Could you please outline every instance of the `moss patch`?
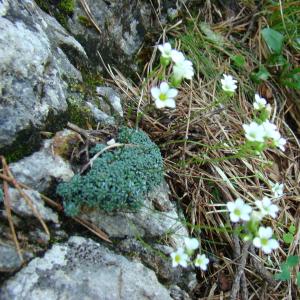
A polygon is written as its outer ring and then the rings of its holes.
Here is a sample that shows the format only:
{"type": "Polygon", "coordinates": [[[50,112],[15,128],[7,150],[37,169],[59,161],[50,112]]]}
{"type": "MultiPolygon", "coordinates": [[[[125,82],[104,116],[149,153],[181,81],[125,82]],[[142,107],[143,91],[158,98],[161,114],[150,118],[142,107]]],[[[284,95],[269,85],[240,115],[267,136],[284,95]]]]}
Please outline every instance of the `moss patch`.
{"type": "Polygon", "coordinates": [[[15,141],[11,145],[4,147],[0,149],[1,154],[4,155],[9,163],[17,161],[21,159],[26,156],[30,155],[39,149],[41,145],[42,140],[41,136],[40,131],[48,131],[55,132],[60,130],[64,128],[67,122],[67,112],[63,112],[56,114],[51,109],[49,112],[44,126],[40,128],[31,125],[27,128],[19,132],[15,141]]]}
{"type": "Polygon", "coordinates": [[[49,14],[54,17],[59,21],[61,25],[67,29],[68,25],[68,17],[72,15],[75,7],[75,1],[73,0],[61,0],[59,1],[55,0],[36,0],[37,5],[43,10],[49,14]]]}
{"type": "Polygon", "coordinates": [[[68,118],[69,122],[73,123],[82,128],[87,128],[91,126],[93,126],[92,127],[96,125],[96,123],[89,108],[85,106],[84,100],[80,101],[80,100],[69,97],[67,100],[68,106],[67,115],[68,113],[68,118]]]}
{"type": "Polygon", "coordinates": [[[30,126],[30,127],[19,132],[17,137],[15,141],[10,145],[0,149],[1,154],[4,155],[8,163],[10,163],[18,160],[33,153],[35,151],[39,149],[41,141],[41,137],[39,133],[35,127],[34,126],[30,126]]]}
{"type": "Polygon", "coordinates": [[[94,26],[93,24],[88,17],[84,16],[78,16],[78,20],[80,24],[88,28],[93,28],[94,26]]]}

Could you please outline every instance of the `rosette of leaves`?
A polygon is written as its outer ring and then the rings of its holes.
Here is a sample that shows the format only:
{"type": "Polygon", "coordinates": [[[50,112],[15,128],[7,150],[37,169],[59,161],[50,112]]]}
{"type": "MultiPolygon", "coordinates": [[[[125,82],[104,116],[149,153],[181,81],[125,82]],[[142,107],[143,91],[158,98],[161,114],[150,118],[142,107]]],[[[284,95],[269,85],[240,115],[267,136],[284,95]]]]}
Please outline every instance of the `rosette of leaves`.
{"type": "MultiPolygon", "coordinates": [[[[64,209],[67,215],[72,216],[77,215],[83,206],[94,208],[98,208],[108,212],[122,210],[136,210],[140,208],[147,193],[154,187],[160,184],[163,178],[163,160],[159,149],[143,131],[124,127],[120,129],[117,139],[118,143],[124,144],[124,146],[118,147],[110,151],[105,151],[94,161],[90,170],[84,175],[75,175],[70,182],[58,184],[57,192],[63,199],[64,209]]],[[[91,155],[101,151],[107,146],[100,144],[91,150],[91,155]]]]}

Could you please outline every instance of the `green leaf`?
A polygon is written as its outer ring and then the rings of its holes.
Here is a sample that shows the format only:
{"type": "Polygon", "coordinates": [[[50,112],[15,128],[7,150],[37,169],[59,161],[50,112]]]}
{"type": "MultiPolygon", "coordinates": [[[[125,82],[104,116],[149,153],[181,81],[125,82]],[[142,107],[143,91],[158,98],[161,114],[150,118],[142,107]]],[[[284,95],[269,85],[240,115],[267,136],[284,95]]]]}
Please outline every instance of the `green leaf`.
{"type": "Polygon", "coordinates": [[[224,44],[224,40],[223,36],[219,34],[214,32],[210,27],[209,24],[205,23],[206,22],[201,22],[200,24],[200,28],[203,33],[204,33],[208,40],[209,40],[219,45],[223,45],[224,44]]]}
{"type": "Polygon", "coordinates": [[[281,81],[282,84],[288,87],[298,90],[300,90],[300,81],[297,81],[293,82],[286,80],[281,81]]]}
{"type": "Polygon", "coordinates": [[[297,266],[297,265],[299,262],[299,256],[288,256],[287,260],[286,261],[286,265],[289,267],[293,267],[297,266]]]}
{"type": "Polygon", "coordinates": [[[294,235],[296,231],[296,229],[295,224],[294,226],[293,224],[289,226],[289,232],[294,235]]]}
{"type": "Polygon", "coordinates": [[[300,289],[300,272],[297,272],[297,284],[300,289]]]}
{"type": "Polygon", "coordinates": [[[251,75],[252,80],[257,83],[260,83],[262,81],[266,81],[270,77],[270,73],[268,71],[265,67],[264,65],[261,65],[258,71],[259,72],[253,72],[251,75]]]}
{"type": "Polygon", "coordinates": [[[276,280],[285,281],[289,280],[291,277],[290,272],[288,270],[284,270],[286,271],[283,271],[277,274],[275,274],[275,278],[276,280]]]}
{"type": "Polygon", "coordinates": [[[286,64],[287,62],[286,58],[281,54],[275,53],[273,54],[271,54],[268,59],[268,65],[271,66],[282,66],[286,64]]]}
{"type": "Polygon", "coordinates": [[[262,30],[262,36],[264,40],[270,49],[274,52],[278,54],[280,54],[282,50],[284,37],[281,33],[277,31],[270,28],[266,28],[262,30]]]}
{"type": "Polygon", "coordinates": [[[244,56],[240,55],[233,55],[235,56],[231,56],[231,58],[234,62],[234,63],[236,66],[241,68],[242,67],[245,65],[245,60],[244,56]]]}
{"type": "Polygon", "coordinates": [[[283,239],[286,244],[291,244],[293,242],[294,238],[293,233],[292,235],[289,231],[289,233],[286,233],[283,235],[283,239]]]}

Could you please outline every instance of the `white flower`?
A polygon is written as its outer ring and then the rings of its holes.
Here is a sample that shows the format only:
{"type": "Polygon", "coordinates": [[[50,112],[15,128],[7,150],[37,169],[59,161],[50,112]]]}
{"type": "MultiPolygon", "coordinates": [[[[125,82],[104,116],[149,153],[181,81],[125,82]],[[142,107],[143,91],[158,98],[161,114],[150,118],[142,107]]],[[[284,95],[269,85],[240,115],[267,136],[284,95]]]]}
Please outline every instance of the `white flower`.
{"type": "Polygon", "coordinates": [[[195,238],[186,238],[184,239],[185,245],[185,246],[188,252],[196,250],[199,246],[199,243],[197,239],[195,238]]]}
{"type": "Polygon", "coordinates": [[[280,133],[277,130],[273,136],[273,141],[274,145],[283,151],[285,151],[285,146],[287,142],[287,140],[281,137],[280,133]]]}
{"type": "Polygon", "coordinates": [[[269,121],[269,120],[266,121],[261,124],[262,128],[263,126],[264,133],[264,137],[267,138],[272,138],[272,139],[277,136],[279,132],[277,130],[277,126],[269,121]]]}
{"type": "Polygon", "coordinates": [[[277,126],[269,121],[270,120],[268,120],[261,124],[262,128],[263,126],[265,138],[270,138],[273,140],[274,146],[278,147],[279,148],[283,151],[285,150],[286,139],[282,138],[281,135],[278,130],[277,126]]]}
{"type": "Polygon", "coordinates": [[[267,101],[263,98],[261,97],[257,94],[255,94],[255,102],[253,104],[255,110],[261,110],[266,107],[267,101]]]}
{"type": "Polygon", "coordinates": [[[171,52],[171,57],[173,61],[175,64],[182,63],[184,60],[185,62],[185,57],[183,53],[177,50],[173,49],[171,52]]]}
{"type": "Polygon", "coordinates": [[[281,197],[283,195],[284,185],[279,183],[274,183],[270,182],[270,183],[272,187],[272,191],[275,197],[278,198],[276,197],[281,197]]]}
{"type": "Polygon", "coordinates": [[[267,197],[263,197],[263,198],[264,199],[255,201],[256,206],[258,207],[260,211],[263,216],[269,215],[273,218],[276,218],[277,213],[279,210],[278,206],[272,203],[271,201],[272,200],[267,197]]]}
{"type": "Polygon", "coordinates": [[[267,104],[265,108],[266,108],[266,110],[270,116],[272,109],[272,108],[270,104],[267,104]]]}
{"type": "Polygon", "coordinates": [[[247,124],[243,124],[243,130],[244,128],[246,138],[250,141],[263,142],[264,142],[265,132],[265,131],[262,125],[260,125],[253,121],[249,125],[247,124]]]}
{"type": "Polygon", "coordinates": [[[171,253],[172,262],[172,266],[174,267],[178,267],[176,266],[181,265],[183,267],[187,267],[187,262],[188,264],[189,259],[188,255],[184,252],[183,248],[178,248],[176,252],[171,253]]]}
{"type": "Polygon", "coordinates": [[[158,48],[161,53],[162,57],[169,59],[171,58],[172,48],[169,42],[163,44],[158,46],[158,48]]]}
{"type": "Polygon", "coordinates": [[[177,62],[173,67],[173,71],[174,77],[176,80],[182,80],[183,78],[191,80],[194,75],[194,71],[193,66],[191,61],[185,59],[185,60],[177,62]]]}
{"type": "Polygon", "coordinates": [[[272,228],[270,227],[260,227],[258,231],[258,236],[253,239],[253,245],[258,248],[262,248],[262,251],[267,254],[269,254],[273,251],[272,250],[279,248],[279,244],[277,240],[271,238],[273,234],[272,228]]]}
{"type": "Polygon", "coordinates": [[[151,94],[152,96],[155,100],[156,107],[159,108],[168,107],[173,108],[177,107],[174,99],[177,95],[178,93],[177,89],[169,88],[169,87],[168,83],[164,82],[162,82],[159,87],[160,88],[156,87],[151,88],[151,94]]]}
{"type": "Polygon", "coordinates": [[[255,221],[257,221],[255,222],[260,221],[264,218],[265,214],[260,210],[256,211],[258,210],[253,210],[251,214],[251,220],[255,221]]]}
{"type": "Polygon", "coordinates": [[[236,86],[237,81],[230,75],[223,74],[223,79],[221,79],[222,89],[227,92],[232,92],[233,94],[237,88],[237,84],[236,86]]]}
{"type": "Polygon", "coordinates": [[[203,271],[207,270],[207,266],[209,262],[209,260],[206,256],[205,254],[199,255],[201,254],[198,254],[195,259],[194,263],[196,267],[201,267],[199,268],[203,270],[203,271]]]}
{"type": "Polygon", "coordinates": [[[232,222],[237,222],[241,220],[245,221],[249,221],[250,219],[250,213],[252,212],[252,208],[241,199],[242,198],[237,198],[235,202],[228,202],[226,205],[230,213],[230,218],[232,222]]]}

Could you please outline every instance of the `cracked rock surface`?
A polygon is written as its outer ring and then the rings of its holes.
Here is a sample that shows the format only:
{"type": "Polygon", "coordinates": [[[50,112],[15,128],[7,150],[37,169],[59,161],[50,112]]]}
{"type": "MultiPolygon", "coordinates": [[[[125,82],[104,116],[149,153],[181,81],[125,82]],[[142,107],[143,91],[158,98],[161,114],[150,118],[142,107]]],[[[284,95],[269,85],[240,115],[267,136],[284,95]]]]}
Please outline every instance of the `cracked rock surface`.
{"type": "Polygon", "coordinates": [[[90,239],[82,238],[84,237],[72,236],[67,243],[60,244],[56,244],[41,258],[36,258],[29,263],[27,267],[23,268],[17,275],[6,282],[3,287],[0,294],[0,300],[7,300],[19,299],[28,300],[36,300],[45,299],[49,300],[68,299],[86,299],[117,300],[122,299],[141,300],[145,299],[164,300],[172,299],[167,289],[159,283],[154,272],[148,269],[138,261],[128,259],[115,253],[90,239]]]}

